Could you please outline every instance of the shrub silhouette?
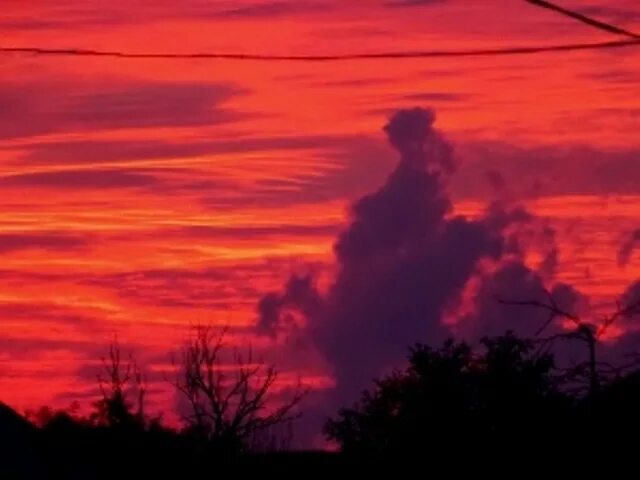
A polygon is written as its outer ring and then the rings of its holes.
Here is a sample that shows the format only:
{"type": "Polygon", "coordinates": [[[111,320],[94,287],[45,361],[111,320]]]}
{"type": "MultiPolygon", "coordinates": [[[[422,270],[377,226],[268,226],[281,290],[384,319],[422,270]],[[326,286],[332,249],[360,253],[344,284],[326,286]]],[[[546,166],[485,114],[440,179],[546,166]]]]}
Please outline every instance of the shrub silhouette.
{"type": "Polygon", "coordinates": [[[141,430],[145,428],[146,422],[144,406],[146,390],[146,378],[131,355],[126,362],[122,360],[120,347],[116,337],[109,347],[109,357],[102,359],[104,374],[98,374],[98,381],[102,397],[94,403],[95,410],[89,420],[99,426],[106,426],[126,430],[141,430]],[[135,402],[129,398],[135,393],[135,402]]]}
{"type": "Polygon", "coordinates": [[[379,453],[396,454],[432,450],[447,445],[463,448],[491,444],[505,444],[516,439],[536,439],[552,430],[558,430],[561,424],[568,421],[572,399],[561,391],[555,377],[553,357],[549,353],[537,354],[532,342],[515,337],[511,332],[501,337],[483,340],[481,352],[475,353],[468,344],[448,341],[438,350],[420,344],[411,351],[408,369],[395,372],[376,382],[373,390],[364,392],[360,401],[354,407],[341,410],[336,418],[329,420],[325,427],[327,438],[338,443],[344,452],[370,454],[379,453]]]}
{"type": "Polygon", "coordinates": [[[0,408],[0,439],[2,460],[0,478],[114,478],[124,473],[149,478],[206,476],[230,468],[237,473],[285,473],[306,468],[316,472],[338,472],[346,467],[376,465],[376,461],[408,455],[437,464],[450,458],[473,466],[479,460],[506,467],[508,457],[527,461],[529,466],[540,460],[570,462],[577,458],[586,465],[594,454],[602,458],[622,443],[627,443],[613,452],[619,456],[623,450],[635,447],[634,438],[640,428],[640,370],[621,369],[615,376],[609,376],[595,392],[588,389],[577,394],[564,370],[555,368],[553,355],[537,341],[521,339],[509,332],[498,338],[485,338],[477,349],[464,342],[446,341],[439,349],[420,344],[411,349],[408,366],[379,379],[353,407],[343,409],[324,426],[327,437],[341,447],[339,452],[256,452],[253,440],[294,416],[301,391],[279,399],[280,403],[271,403],[275,369],[234,352],[223,362],[223,334],[199,329],[185,346],[177,380],[181,394],[191,394],[194,402],[185,429],[173,429],[145,419],[142,406],[135,403],[145,397],[129,385],[138,381],[130,362],[121,362],[117,343],[111,346],[101,398],[91,416],[43,408],[24,419],[8,407],[0,408]]]}

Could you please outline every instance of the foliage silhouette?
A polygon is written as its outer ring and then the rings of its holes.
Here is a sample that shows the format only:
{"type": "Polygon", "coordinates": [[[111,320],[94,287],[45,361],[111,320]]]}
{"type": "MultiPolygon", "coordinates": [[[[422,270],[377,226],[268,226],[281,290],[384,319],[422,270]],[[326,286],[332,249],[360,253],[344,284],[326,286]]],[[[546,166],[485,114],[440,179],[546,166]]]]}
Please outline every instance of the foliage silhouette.
{"type": "MultiPolygon", "coordinates": [[[[192,410],[184,429],[174,429],[144,415],[144,395],[134,386],[144,378],[132,360],[122,362],[117,342],[111,345],[102,383],[102,399],[95,403],[93,413],[83,416],[72,410],[59,412],[45,407],[23,418],[6,406],[0,406],[0,478],[52,478],[177,477],[208,476],[218,472],[287,474],[311,468],[314,473],[332,473],[357,465],[361,469],[401,455],[440,464],[446,458],[485,460],[504,467],[506,458],[537,460],[584,458],[587,451],[603,456],[607,448],[633,437],[640,428],[640,370],[618,370],[617,375],[607,377],[598,390],[577,392],[568,388],[568,377],[555,366],[553,354],[539,347],[537,340],[520,339],[510,332],[500,337],[483,339],[479,347],[450,340],[438,348],[418,344],[410,350],[408,366],[379,379],[354,407],[343,409],[324,426],[327,437],[341,448],[336,452],[256,451],[255,436],[291,418],[296,413],[298,393],[270,405],[271,370],[247,355],[239,364],[237,351],[230,356],[231,364],[222,361],[224,331],[197,330],[185,346],[182,366],[193,370],[177,370],[179,381],[195,381],[197,389],[217,387],[215,399],[230,398],[225,415],[206,410],[224,406],[210,403],[215,392],[198,392],[194,399],[203,410],[192,410]],[[238,409],[255,408],[252,414],[238,417],[238,409]],[[242,429],[233,429],[233,419],[241,418],[242,429]],[[200,424],[194,422],[199,412],[205,417],[200,424]],[[248,390],[236,399],[234,391],[248,390]],[[569,455],[579,450],[580,458],[569,455]]],[[[626,448],[636,445],[627,440],[626,448]]]]}
{"type": "Polygon", "coordinates": [[[376,382],[372,391],[365,391],[355,407],[341,410],[336,418],[329,420],[325,427],[327,437],[340,445],[342,451],[363,454],[394,454],[431,451],[445,445],[500,445],[504,446],[516,439],[521,441],[543,437],[550,431],[562,432],[571,418],[571,408],[575,400],[562,391],[555,375],[553,356],[549,353],[538,354],[532,341],[519,339],[510,332],[501,337],[482,340],[482,350],[476,353],[468,344],[448,341],[438,350],[420,344],[411,351],[408,369],[395,372],[376,382]]]}
{"type": "Polygon", "coordinates": [[[131,355],[126,363],[122,361],[120,347],[116,337],[109,347],[109,359],[102,358],[103,367],[106,378],[102,375],[97,375],[102,398],[94,403],[95,411],[89,419],[98,425],[130,430],[135,429],[143,429],[146,421],[144,406],[146,391],[146,378],[131,355]],[[136,410],[134,411],[133,403],[128,397],[134,393],[136,397],[136,410]]]}

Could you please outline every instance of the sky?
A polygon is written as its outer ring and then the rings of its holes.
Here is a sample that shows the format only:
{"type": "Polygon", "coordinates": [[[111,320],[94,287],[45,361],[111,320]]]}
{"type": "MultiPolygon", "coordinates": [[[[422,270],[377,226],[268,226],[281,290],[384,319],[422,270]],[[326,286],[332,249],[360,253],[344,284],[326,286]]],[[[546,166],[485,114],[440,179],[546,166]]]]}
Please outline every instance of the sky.
{"type": "MultiPolygon", "coordinates": [[[[410,157],[393,125],[422,125],[430,139],[446,145],[455,168],[448,169],[439,153],[423,168],[439,168],[434,195],[451,204],[437,220],[437,229],[455,228],[453,217],[464,216],[466,228],[487,228],[494,218],[486,205],[499,205],[502,213],[525,211],[532,219],[516,256],[548,285],[570,285],[590,301],[587,316],[608,310],[639,275],[640,167],[639,48],[628,48],[520,56],[349,61],[330,63],[256,62],[192,59],[131,59],[2,54],[0,74],[0,384],[4,401],[21,408],[92,401],[96,395],[100,360],[113,336],[146,367],[156,408],[171,409],[165,381],[171,357],[195,323],[230,327],[230,342],[252,346],[281,367],[283,389],[300,376],[316,390],[332,390],[344,375],[364,373],[342,369],[356,343],[381,348],[358,337],[366,325],[342,328],[352,310],[341,303],[346,291],[367,304],[372,295],[353,278],[370,274],[349,253],[350,238],[380,212],[356,202],[370,194],[384,204],[410,157]],[[265,297],[277,311],[292,305],[303,314],[294,333],[279,334],[265,327],[265,297]],[[312,306],[332,304],[332,313],[314,313],[286,291],[293,278],[314,293],[312,306]],[[393,114],[424,109],[406,122],[393,114]],[[542,256],[554,264],[543,272],[542,256]]],[[[615,40],[612,36],[522,1],[477,0],[339,0],[129,1],[70,0],[65,2],[5,0],[0,17],[1,45],[168,53],[218,52],[311,55],[528,46],[615,40]]],[[[478,277],[478,265],[490,257],[496,271],[507,254],[478,249],[465,276],[452,283],[435,314],[444,322],[482,321],[485,304],[460,300],[478,277]]],[[[640,6],[635,0],[567,0],[562,5],[639,32],[640,6]]],[[[429,343],[442,335],[421,327],[407,330],[429,343]]],[[[381,368],[397,361],[397,349],[375,360],[381,368]]],[[[622,324],[611,331],[611,343],[634,328],[622,324]]],[[[412,221],[401,200],[393,216],[412,221]]],[[[416,281],[431,282],[433,277],[418,275],[416,281]]],[[[377,225],[384,233],[398,225],[377,225]]]]}

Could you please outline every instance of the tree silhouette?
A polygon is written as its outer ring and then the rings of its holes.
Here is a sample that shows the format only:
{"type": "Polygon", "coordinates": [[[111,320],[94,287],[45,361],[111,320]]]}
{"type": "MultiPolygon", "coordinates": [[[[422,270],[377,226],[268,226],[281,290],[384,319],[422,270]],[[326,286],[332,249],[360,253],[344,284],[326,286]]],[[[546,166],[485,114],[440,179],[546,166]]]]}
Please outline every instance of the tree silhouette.
{"type": "MultiPolygon", "coordinates": [[[[619,369],[598,361],[597,350],[598,344],[609,329],[615,322],[623,318],[629,318],[640,314],[640,299],[624,304],[618,302],[616,310],[609,314],[596,319],[585,319],[578,315],[559,307],[552,294],[547,290],[543,290],[547,301],[533,300],[512,300],[496,298],[501,304],[513,306],[522,306],[544,310],[548,312],[548,318],[535,334],[537,338],[558,318],[568,320],[573,324],[573,328],[561,333],[544,338],[538,338],[538,343],[547,345],[558,339],[574,339],[584,343],[587,349],[587,360],[571,367],[568,371],[568,376],[574,378],[587,377],[590,395],[594,395],[600,389],[601,377],[605,374],[600,367],[605,367],[606,371],[617,373],[619,369]]],[[[636,366],[638,362],[635,362],[629,366],[636,366]]]]}
{"type": "Polygon", "coordinates": [[[273,394],[273,388],[278,377],[278,373],[275,367],[254,359],[250,347],[244,354],[233,348],[231,355],[225,355],[228,346],[223,342],[228,329],[217,331],[207,326],[196,326],[191,338],[185,343],[176,366],[177,372],[174,385],[187,401],[190,411],[185,418],[190,432],[214,445],[225,449],[242,450],[247,448],[256,436],[277,425],[289,422],[298,415],[297,409],[306,392],[299,382],[287,398],[276,401],[273,394]]]}
{"type": "Polygon", "coordinates": [[[365,391],[360,401],[352,408],[344,409],[326,424],[325,433],[330,440],[337,442],[344,452],[391,454],[426,451],[446,445],[461,445],[461,441],[479,445],[488,442],[505,443],[514,439],[537,438],[545,435],[548,430],[557,428],[571,404],[571,399],[559,390],[554,373],[553,357],[546,353],[538,355],[532,342],[519,339],[509,332],[503,337],[482,340],[482,350],[476,354],[468,344],[448,341],[438,350],[420,344],[411,351],[408,368],[404,371],[398,371],[376,382],[372,391],[365,391]]]}
{"type": "Polygon", "coordinates": [[[97,376],[102,398],[94,404],[96,410],[90,418],[92,422],[102,426],[126,428],[145,428],[145,411],[144,407],[147,384],[146,378],[131,355],[123,362],[117,336],[109,346],[108,358],[102,358],[104,372],[97,376]],[[131,401],[128,397],[135,393],[135,401],[131,401]]]}

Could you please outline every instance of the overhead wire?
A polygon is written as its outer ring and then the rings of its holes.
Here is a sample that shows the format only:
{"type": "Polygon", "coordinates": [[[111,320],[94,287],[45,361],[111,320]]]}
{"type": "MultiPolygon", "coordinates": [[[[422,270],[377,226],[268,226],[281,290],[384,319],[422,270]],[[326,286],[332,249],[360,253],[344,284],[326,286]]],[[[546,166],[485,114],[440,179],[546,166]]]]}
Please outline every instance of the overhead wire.
{"type": "Polygon", "coordinates": [[[584,43],[568,43],[548,45],[530,45],[488,48],[449,50],[415,50],[347,53],[341,54],[277,54],[259,53],[209,52],[182,53],[176,52],[134,52],[77,48],[58,48],[35,46],[0,46],[0,54],[10,54],[52,56],[103,57],[125,59],[151,59],[186,60],[193,59],[212,60],[306,62],[326,62],[368,60],[391,60],[454,57],[477,57],[527,55],[548,53],[626,48],[640,45],[640,35],[557,5],[546,0],[523,0],[526,2],[564,15],[609,33],[626,36],[626,40],[607,41],[584,43]]]}
{"type": "Polygon", "coordinates": [[[612,24],[601,21],[586,15],[563,7],[545,0],[524,0],[527,2],[536,6],[542,7],[571,18],[580,22],[591,26],[597,29],[613,34],[620,35],[636,39],[640,39],[640,34],[635,33],[612,24]]]}

